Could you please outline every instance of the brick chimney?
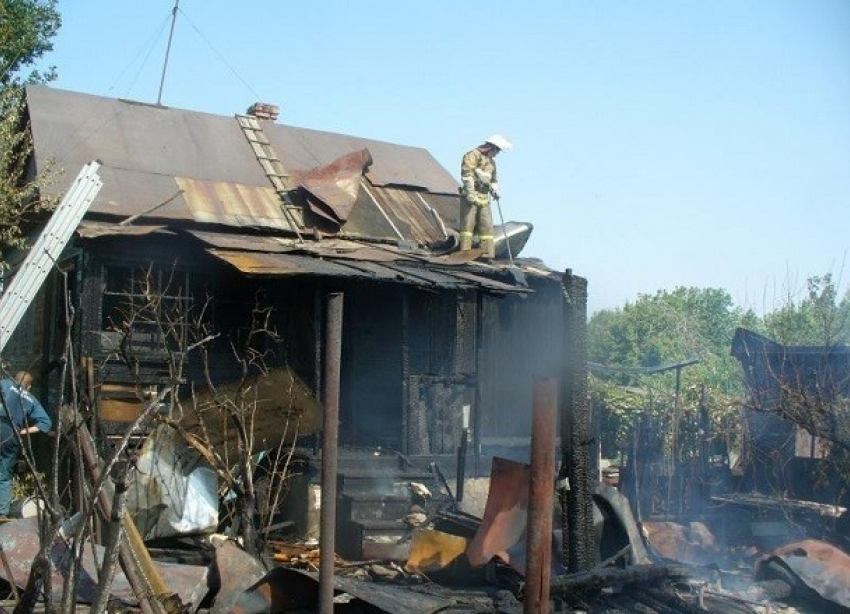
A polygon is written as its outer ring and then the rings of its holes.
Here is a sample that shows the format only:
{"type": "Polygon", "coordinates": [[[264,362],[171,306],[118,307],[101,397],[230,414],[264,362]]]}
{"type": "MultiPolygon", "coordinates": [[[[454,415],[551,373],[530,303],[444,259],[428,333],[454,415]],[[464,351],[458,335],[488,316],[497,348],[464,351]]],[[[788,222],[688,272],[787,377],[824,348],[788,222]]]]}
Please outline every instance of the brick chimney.
{"type": "Polygon", "coordinates": [[[260,119],[265,119],[273,121],[277,120],[279,113],[279,106],[261,102],[256,102],[249,107],[246,114],[254,116],[260,119]]]}

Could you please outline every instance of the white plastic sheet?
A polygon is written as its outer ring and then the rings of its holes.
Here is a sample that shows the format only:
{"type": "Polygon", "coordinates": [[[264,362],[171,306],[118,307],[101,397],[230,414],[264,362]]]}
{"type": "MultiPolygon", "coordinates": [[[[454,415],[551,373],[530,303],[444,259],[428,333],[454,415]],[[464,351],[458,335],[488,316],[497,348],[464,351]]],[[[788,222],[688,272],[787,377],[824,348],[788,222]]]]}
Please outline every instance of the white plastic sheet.
{"type": "Polygon", "coordinates": [[[165,425],[159,425],[145,442],[131,477],[127,500],[128,509],[134,518],[145,540],[189,534],[201,534],[215,531],[218,524],[218,481],[215,473],[195,450],[188,446],[174,429],[165,425]]]}

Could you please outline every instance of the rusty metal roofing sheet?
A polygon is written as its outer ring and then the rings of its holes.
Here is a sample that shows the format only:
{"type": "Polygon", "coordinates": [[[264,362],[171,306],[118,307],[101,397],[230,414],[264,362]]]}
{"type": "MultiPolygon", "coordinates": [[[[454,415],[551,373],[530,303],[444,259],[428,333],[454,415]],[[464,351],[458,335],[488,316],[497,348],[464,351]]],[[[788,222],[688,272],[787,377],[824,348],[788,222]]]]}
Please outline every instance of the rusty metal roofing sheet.
{"type": "Polygon", "coordinates": [[[283,237],[239,234],[193,230],[186,231],[211,247],[236,250],[282,253],[293,250],[299,243],[297,239],[288,239],[283,237]]]}
{"type": "Polygon", "coordinates": [[[348,218],[361,188],[362,173],[374,162],[367,148],[343,156],[335,160],[332,164],[318,167],[308,171],[292,171],[293,178],[308,195],[307,201],[314,213],[338,225],[343,225],[348,218]]]}
{"type": "Polygon", "coordinates": [[[279,154],[284,166],[290,169],[307,169],[328,164],[341,156],[357,150],[368,149],[374,161],[366,175],[375,186],[402,185],[419,187],[435,193],[448,194],[457,194],[459,185],[447,170],[439,164],[426,149],[401,145],[330,132],[273,124],[265,129],[266,134],[279,154]]]}
{"type": "Polygon", "coordinates": [[[209,248],[208,253],[230,264],[242,272],[251,275],[287,276],[304,275],[356,278],[413,285],[427,288],[464,289],[480,288],[495,292],[529,292],[527,287],[512,285],[467,272],[461,275],[453,271],[438,270],[425,265],[402,260],[393,263],[356,260],[331,260],[306,255],[240,251],[209,248]]]}
{"type": "MultiPolygon", "coordinates": [[[[0,564],[0,577],[21,587],[26,586],[30,576],[32,563],[40,551],[41,544],[37,517],[14,520],[0,524],[0,545],[9,563],[8,567],[0,564]]],[[[196,591],[204,589],[207,567],[165,563],[154,561],[154,565],[167,580],[168,588],[179,596],[183,604],[190,604],[196,591]]],[[[97,579],[105,551],[101,545],[87,544],[81,550],[80,579],[77,589],[77,600],[83,603],[91,603],[97,595],[97,579]]],[[[68,562],[71,555],[68,542],[57,537],[47,554],[50,559],[52,576],[50,584],[53,602],[58,602],[62,597],[63,576],[61,571],[68,562]]],[[[116,573],[110,592],[113,596],[122,600],[134,600],[134,591],[120,567],[116,573]]]]}
{"type": "Polygon", "coordinates": [[[429,213],[415,192],[387,187],[382,190],[367,190],[367,194],[373,199],[373,203],[385,214],[394,227],[399,229],[404,238],[412,240],[418,244],[423,245],[443,240],[445,236],[433,215],[429,213]]]}
{"type": "Polygon", "coordinates": [[[205,223],[213,223],[231,226],[268,228],[295,232],[283,211],[280,197],[272,187],[259,187],[240,184],[197,180],[186,177],[175,177],[177,184],[183,192],[183,197],[195,221],[205,223]]]}
{"type": "MultiPolygon", "coordinates": [[[[276,261],[259,256],[255,259],[251,256],[238,256],[239,252],[263,252],[311,257],[320,262],[332,262],[342,267],[332,269],[344,276],[351,275],[352,270],[358,271],[368,278],[395,281],[400,277],[418,285],[433,285],[441,287],[484,287],[498,292],[529,291],[523,285],[492,279],[492,275],[505,267],[498,264],[469,263],[463,262],[452,263],[443,257],[406,251],[394,246],[339,239],[300,242],[276,237],[188,230],[188,232],[213,249],[208,251],[224,254],[233,253],[233,264],[245,272],[236,262],[255,262],[259,273],[267,271],[272,274],[287,274],[274,272],[276,261]]],[[[526,274],[538,277],[550,277],[554,272],[525,267],[524,261],[517,260],[514,265],[526,274]]],[[[310,265],[300,265],[288,274],[305,273],[303,267],[310,265]]]]}
{"type": "Polygon", "coordinates": [[[279,253],[293,252],[306,253],[322,258],[344,260],[365,260],[377,262],[392,262],[408,257],[397,248],[333,238],[316,241],[300,241],[281,237],[204,231],[189,229],[187,232],[209,246],[226,250],[279,253]]]}
{"type": "Polygon", "coordinates": [[[416,258],[411,254],[394,247],[377,244],[367,244],[344,240],[331,239],[315,243],[307,243],[300,248],[304,251],[322,257],[340,260],[352,260],[378,262],[394,262],[402,260],[416,258]]]}
{"type": "Polygon", "coordinates": [[[289,254],[237,251],[211,248],[207,250],[212,255],[230,264],[242,272],[251,275],[271,275],[276,276],[299,275],[313,275],[320,276],[373,278],[370,274],[329,261],[309,256],[301,256],[289,254]]]}

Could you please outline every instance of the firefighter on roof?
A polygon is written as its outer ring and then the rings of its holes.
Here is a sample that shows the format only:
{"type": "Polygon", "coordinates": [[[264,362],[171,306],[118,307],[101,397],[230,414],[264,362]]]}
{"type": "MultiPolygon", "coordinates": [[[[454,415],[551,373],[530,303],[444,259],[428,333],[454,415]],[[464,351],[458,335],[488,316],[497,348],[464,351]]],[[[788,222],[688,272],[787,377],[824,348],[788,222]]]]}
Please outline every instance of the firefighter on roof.
{"type": "Polygon", "coordinates": [[[495,255],[492,214],[490,206],[491,197],[499,199],[499,188],[495,158],[500,151],[510,149],[512,145],[505,137],[496,134],[489,137],[480,145],[464,155],[461,168],[461,215],[460,250],[471,250],[473,237],[477,233],[486,259],[492,259],[495,255]]]}

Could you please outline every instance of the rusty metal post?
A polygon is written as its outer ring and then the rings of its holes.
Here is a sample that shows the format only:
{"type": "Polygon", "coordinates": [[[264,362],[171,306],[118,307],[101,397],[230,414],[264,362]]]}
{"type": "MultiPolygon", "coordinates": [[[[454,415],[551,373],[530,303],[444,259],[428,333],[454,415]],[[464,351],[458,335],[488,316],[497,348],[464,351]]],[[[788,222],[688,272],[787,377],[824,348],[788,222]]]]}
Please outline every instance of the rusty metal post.
{"type": "Polygon", "coordinates": [[[340,292],[327,294],[327,308],[324,380],[324,415],[322,445],[322,474],[321,483],[319,605],[321,614],[333,614],[336,511],[338,440],[338,435],[343,309],[344,294],[340,292]]]}
{"type": "Polygon", "coordinates": [[[535,381],[531,447],[531,477],[529,487],[529,498],[526,543],[526,583],[524,601],[524,613],[535,614],[549,611],[555,469],[555,441],[558,380],[550,377],[535,381]]]}

